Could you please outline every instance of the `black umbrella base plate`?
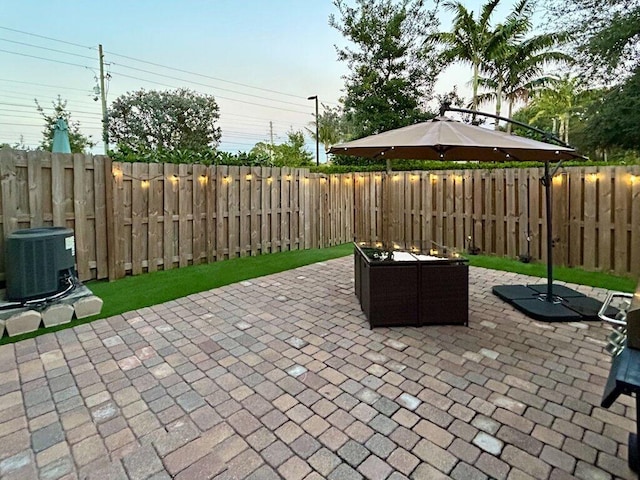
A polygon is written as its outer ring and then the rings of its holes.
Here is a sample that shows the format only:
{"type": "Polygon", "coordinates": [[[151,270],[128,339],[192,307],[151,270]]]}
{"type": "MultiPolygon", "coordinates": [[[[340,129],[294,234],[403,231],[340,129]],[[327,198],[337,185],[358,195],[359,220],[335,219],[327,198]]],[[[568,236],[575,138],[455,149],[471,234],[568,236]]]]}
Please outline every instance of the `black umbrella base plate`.
{"type": "MultiPolygon", "coordinates": [[[[494,294],[531,318],[546,322],[565,322],[599,320],[598,313],[602,303],[581,293],[562,285],[553,285],[553,301],[546,301],[547,284],[540,285],[506,285],[494,286],[492,290],[494,294]]],[[[613,309],[607,311],[607,315],[615,316],[618,310],[613,309]]]]}

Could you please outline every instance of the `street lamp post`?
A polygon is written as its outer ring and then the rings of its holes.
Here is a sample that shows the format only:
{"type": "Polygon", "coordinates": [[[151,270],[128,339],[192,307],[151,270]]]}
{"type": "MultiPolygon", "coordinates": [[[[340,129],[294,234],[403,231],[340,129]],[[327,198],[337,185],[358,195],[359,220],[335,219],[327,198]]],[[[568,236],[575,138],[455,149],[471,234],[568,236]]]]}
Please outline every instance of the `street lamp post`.
{"type": "Polygon", "coordinates": [[[319,166],[319,122],[318,99],[318,95],[308,97],[308,100],[315,100],[315,129],[316,149],[316,165],[319,166]]]}

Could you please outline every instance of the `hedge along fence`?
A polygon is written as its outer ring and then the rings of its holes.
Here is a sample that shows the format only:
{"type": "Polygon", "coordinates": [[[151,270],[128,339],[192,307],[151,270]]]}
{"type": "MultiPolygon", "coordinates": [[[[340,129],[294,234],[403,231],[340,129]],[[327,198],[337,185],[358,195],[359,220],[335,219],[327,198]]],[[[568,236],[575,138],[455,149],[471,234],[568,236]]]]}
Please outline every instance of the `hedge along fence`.
{"type": "MultiPolygon", "coordinates": [[[[534,259],[545,260],[546,244],[544,193],[539,181],[543,169],[467,170],[323,175],[303,169],[212,166],[189,164],[117,163],[104,156],[55,154],[0,149],[0,221],[4,234],[0,240],[0,276],[4,270],[4,237],[16,229],[44,226],[64,226],[75,229],[77,263],[80,280],[111,278],[216,261],[232,257],[335,245],[356,239],[376,243],[389,238],[402,247],[430,250],[432,242],[461,250],[475,245],[485,253],[515,257],[528,251],[534,259]]],[[[635,167],[572,167],[563,169],[553,182],[553,205],[554,263],[626,274],[640,275],[640,171],[635,167]]]]}

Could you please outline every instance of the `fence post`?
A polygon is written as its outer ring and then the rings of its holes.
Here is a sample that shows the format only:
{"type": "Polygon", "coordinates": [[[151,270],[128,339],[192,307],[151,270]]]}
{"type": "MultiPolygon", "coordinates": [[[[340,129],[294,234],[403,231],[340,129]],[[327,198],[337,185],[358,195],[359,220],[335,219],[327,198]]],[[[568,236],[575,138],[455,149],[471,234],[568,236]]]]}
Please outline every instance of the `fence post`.
{"type": "Polygon", "coordinates": [[[2,194],[3,233],[5,237],[17,229],[17,211],[16,202],[17,198],[16,185],[16,176],[15,151],[3,147],[0,151],[0,171],[2,194]]]}
{"type": "Polygon", "coordinates": [[[116,244],[115,219],[114,211],[117,207],[114,200],[115,179],[113,169],[113,163],[110,157],[106,156],[104,159],[105,193],[107,238],[107,253],[108,275],[109,282],[117,279],[116,270],[116,258],[117,253],[116,244]]]}

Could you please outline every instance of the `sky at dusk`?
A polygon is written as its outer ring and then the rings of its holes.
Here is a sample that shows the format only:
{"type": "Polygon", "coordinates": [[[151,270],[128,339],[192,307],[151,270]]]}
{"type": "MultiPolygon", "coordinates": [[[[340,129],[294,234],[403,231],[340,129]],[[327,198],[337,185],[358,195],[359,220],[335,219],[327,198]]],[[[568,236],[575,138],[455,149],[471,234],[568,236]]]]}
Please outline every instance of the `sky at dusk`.
{"type": "MultiPolygon", "coordinates": [[[[220,107],[220,124],[223,133],[220,149],[231,152],[248,151],[257,142],[269,140],[271,121],[275,143],[285,141],[288,130],[302,130],[314,120],[315,106],[307,97],[317,94],[321,103],[337,107],[344,82],[342,76],[348,73],[346,65],[337,60],[335,45],[344,46],[345,41],[339,32],[328,25],[329,15],[338,11],[329,0],[200,0],[137,0],[113,0],[101,3],[76,0],[0,0],[0,143],[16,144],[21,138],[28,147],[35,148],[41,141],[43,122],[35,108],[34,98],[47,109],[58,95],[68,101],[67,108],[80,124],[82,132],[97,142],[94,153],[102,153],[100,102],[94,100],[99,73],[98,44],[103,45],[108,82],[108,102],[125,93],[143,88],[147,90],[186,87],[199,92],[214,95],[220,107]]],[[[454,66],[442,72],[436,85],[436,93],[448,92],[455,85],[460,93],[469,97],[470,67],[454,66]]],[[[510,9],[514,0],[505,0],[494,18],[501,19],[510,9]]],[[[476,11],[481,1],[470,0],[463,3],[476,11]]],[[[449,18],[443,13],[441,29],[449,29],[449,18]]],[[[315,143],[308,137],[308,150],[315,153],[315,143]]]]}

